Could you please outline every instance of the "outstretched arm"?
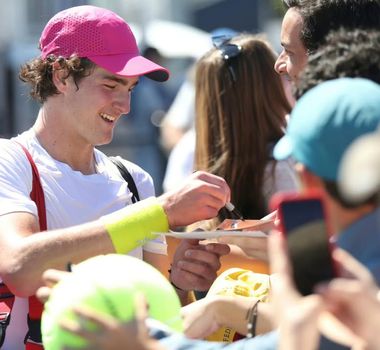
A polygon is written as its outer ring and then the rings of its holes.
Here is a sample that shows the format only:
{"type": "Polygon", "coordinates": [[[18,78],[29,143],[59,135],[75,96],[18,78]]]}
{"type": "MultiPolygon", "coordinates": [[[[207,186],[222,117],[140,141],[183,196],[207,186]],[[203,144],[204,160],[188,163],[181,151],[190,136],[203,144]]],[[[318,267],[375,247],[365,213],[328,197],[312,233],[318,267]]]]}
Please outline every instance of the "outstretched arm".
{"type": "Polygon", "coordinates": [[[185,184],[177,190],[155,199],[148,199],[122,209],[93,222],[58,230],[40,232],[37,218],[33,214],[22,212],[17,212],[0,216],[0,249],[2,253],[2,258],[0,262],[0,274],[7,285],[16,295],[23,297],[33,295],[42,283],[41,278],[43,271],[53,267],[64,271],[68,262],[77,263],[95,255],[111,253],[125,253],[152,237],[152,232],[166,230],[170,227],[181,226],[215,216],[220,208],[230,199],[229,189],[224,180],[219,177],[203,172],[193,174],[185,184]],[[136,232],[140,235],[134,238],[136,232]]]}

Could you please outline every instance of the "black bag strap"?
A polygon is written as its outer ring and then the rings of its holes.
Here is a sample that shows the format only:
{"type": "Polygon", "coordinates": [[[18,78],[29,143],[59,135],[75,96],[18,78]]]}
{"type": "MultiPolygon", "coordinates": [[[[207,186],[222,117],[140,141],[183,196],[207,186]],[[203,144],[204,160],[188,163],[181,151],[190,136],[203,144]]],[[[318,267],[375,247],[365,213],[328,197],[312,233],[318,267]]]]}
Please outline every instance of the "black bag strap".
{"type": "Polygon", "coordinates": [[[109,158],[115,165],[118,169],[120,173],[123,178],[127,183],[129,189],[133,195],[132,198],[132,202],[135,203],[140,200],[139,194],[134,180],[132,176],[124,165],[120,160],[115,157],[109,157],[109,158]]]}

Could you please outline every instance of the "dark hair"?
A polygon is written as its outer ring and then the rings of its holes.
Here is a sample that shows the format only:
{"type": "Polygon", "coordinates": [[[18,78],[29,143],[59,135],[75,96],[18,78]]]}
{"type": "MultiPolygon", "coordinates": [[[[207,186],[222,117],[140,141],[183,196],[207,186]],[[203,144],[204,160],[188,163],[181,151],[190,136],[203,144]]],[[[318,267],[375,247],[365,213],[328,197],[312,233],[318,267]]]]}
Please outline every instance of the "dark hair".
{"type": "Polygon", "coordinates": [[[317,52],[309,57],[308,64],[300,75],[299,79],[294,89],[294,95],[297,100],[309,90],[320,83],[329,80],[342,77],[357,77],[366,78],[380,84],[380,30],[367,31],[362,29],[358,29],[351,31],[341,29],[332,32],[327,36],[325,45],[319,48],[317,52]]]}
{"type": "Polygon", "coordinates": [[[346,197],[342,195],[340,188],[337,182],[329,180],[321,179],[327,192],[330,196],[332,198],[341,206],[346,209],[354,209],[360,206],[365,205],[371,205],[378,206],[379,202],[379,198],[378,193],[373,194],[362,200],[360,202],[356,201],[354,202],[346,199],[346,197]]]}
{"type": "Polygon", "coordinates": [[[303,20],[303,27],[301,31],[301,39],[308,52],[312,53],[324,42],[327,35],[331,30],[336,30],[342,27],[349,30],[358,28],[365,29],[380,29],[380,0],[283,0],[284,5],[288,8],[296,7],[299,12],[303,20]]]}
{"type": "Polygon", "coordinates": [[[51,55],[46,59],[36,58],[24,64],[21,68],[19,73],[19,77],[22,81],[31,85],[31,89],[30,93],[31,97],[41,103],[45,102],[49,96],[55,95],[59,93],[52,79],[53,65],[57,62],[60,68],[58,69],[66,70],[67,73],[64,79],[68,79],[71,75],[77,87],[80,80],[91,73],[96,64],[86,58],[81,58],[74,56],[67,59],[51,55]]]}

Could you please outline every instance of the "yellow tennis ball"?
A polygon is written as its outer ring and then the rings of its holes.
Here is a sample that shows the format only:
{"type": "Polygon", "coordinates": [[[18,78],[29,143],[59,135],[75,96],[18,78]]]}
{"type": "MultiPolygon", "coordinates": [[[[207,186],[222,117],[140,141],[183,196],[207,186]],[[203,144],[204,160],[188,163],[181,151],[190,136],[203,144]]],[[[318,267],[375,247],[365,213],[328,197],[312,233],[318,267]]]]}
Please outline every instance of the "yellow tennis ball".
{"type": "MultiPolygon", "coordinates": [[[[86,345],[85,340],[63,330],[59,325],[59,321],[63,319],[74,321],[78,320],[72,310],[74,306],[83,306],[114,317],[122,321],[134,319],[135,299],[136,293],[143,293],[148,305],[148,317],[161,321],[175,331],[182,331],[182,321],[180,315],[180,302],[174,289],[165,277],[160,272],[150,265],[139,259],[124,255],[110,254],[94,257],[76,265],[74,271],[57,284],[52,290],[51,296],[47,302],[42,316],[41,325],[43,343],[46,350],[60,350],[66,346],[81,349],[86,345]]],[[[88,324],[84,326],[95,331],[94,324],[88,324]]]]}

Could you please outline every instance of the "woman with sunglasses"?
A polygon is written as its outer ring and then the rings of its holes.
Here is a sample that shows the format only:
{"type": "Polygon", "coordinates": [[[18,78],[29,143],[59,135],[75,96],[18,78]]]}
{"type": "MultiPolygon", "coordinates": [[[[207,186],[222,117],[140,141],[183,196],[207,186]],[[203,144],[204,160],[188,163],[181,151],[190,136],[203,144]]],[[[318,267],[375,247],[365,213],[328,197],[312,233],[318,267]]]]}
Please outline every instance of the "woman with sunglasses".
{"type": "MultiPolygon", "coordinates": [[[[231,189],[231,200],[245,218],[258,219],[268,214],[268,202],[271,196],[278,191],[296,189],[296,184],[294,171],[289,161],[277,162],[272,157],[273,146],[283,136],[286,123],[286,116],[292,108],[286,97],[281,78],[273,69],[276,58],[276,54],[266,40],[261,36],[249,34],[242,34],[231,38],[223,36],[213,37],[214,47],[199,60],[196,69],[196,133],[195,170],[206,170],[225,178],[231,189]]],[[[233,218],[228,210],[223,208],[219,213],[218,222],[212,221],[210,226],[214,226],[226,218],[233,218]]]]}
{"type": "MultiPolygon", "coordinates": [[[[232,194],[231,200],[240,211],[244,217],[258,219],[268,214],[268,201],[272,194],[279,190],[295,189],[295,178],[291,165],[286,162],[276,162],[272,156],[273,145],[283,136],[286,123],[285,116],[292,110],[285,94],[281,79],[273,69],[276,56],[269,44],[260,35],[242,34],[229,40],[224,37],[213,37],[215,47],[202,57],[197,64],[196,75],[196,135],[195,170],[206,170],[224,177],[230,186],[232,194]]],[[[222,220],[231,214],[223,208],[218,219],[222,220]]]]}

